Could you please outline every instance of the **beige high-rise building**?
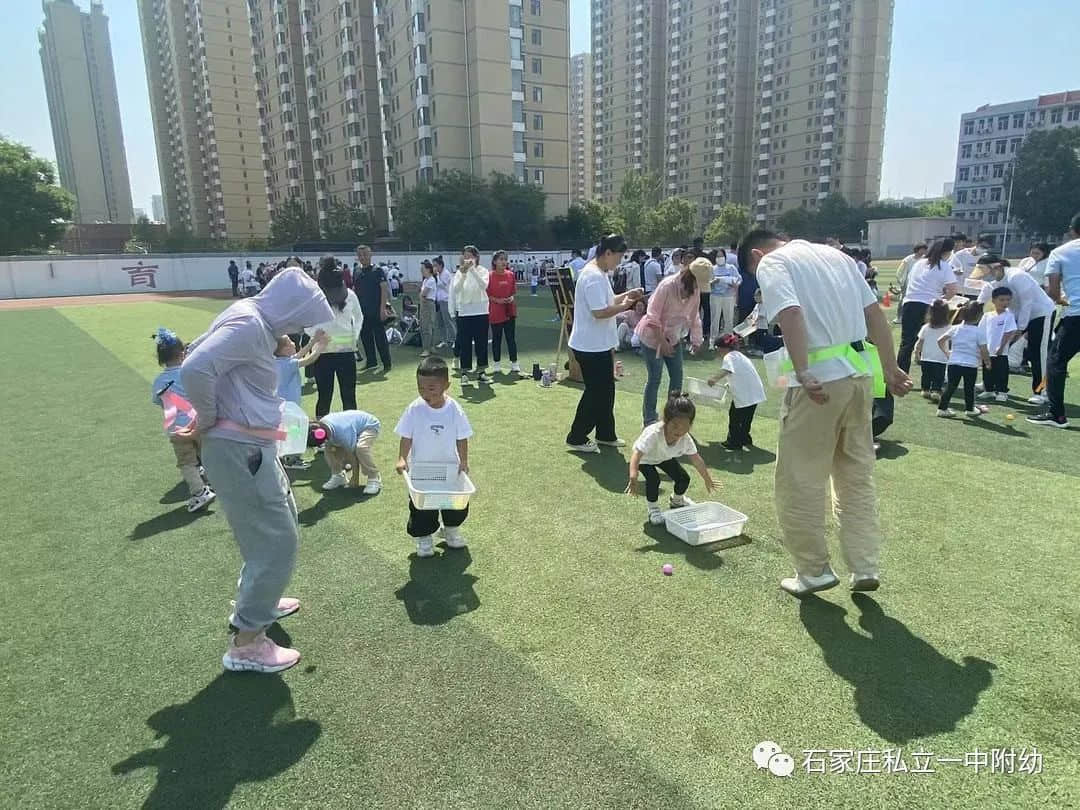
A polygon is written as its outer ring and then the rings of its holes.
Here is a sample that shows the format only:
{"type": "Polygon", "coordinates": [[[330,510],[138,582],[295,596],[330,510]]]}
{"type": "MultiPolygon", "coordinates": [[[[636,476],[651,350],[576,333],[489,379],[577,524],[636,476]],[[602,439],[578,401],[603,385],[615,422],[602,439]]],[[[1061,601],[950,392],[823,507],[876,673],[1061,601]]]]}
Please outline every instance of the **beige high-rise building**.
{"type": "Polygon", "coordinates": [[[47,0],[42,4],[45,20],[39,34],[40,52],[60,182],[76,199],[75,221],[79,223],[109,222],[130,223],[134,221],[129,181],[109,35],[108,19],[100,2],[91,2],[89,13],[83,11],[71,0],[47,0]]]}
{"type": "Polygon", "coordinates": [[[138,0],[140,20],[166,218],[171,227],[185,227],[198,236],[240,240],[266,237],[269,226],[256,85],[253,79],[253,57],[248,5],[244,0],[138,0]]]}
{"type": "Polygon", "coordinates": [[[593,98],[592,90],[593,84],[592,61],[591,54],[587,52],[572,56],[570,78],[570,103],[571,107],[570,130],[570,204],[580,204],[593,198],[593,118],[592,114],[593,98]]]}
{"type": "Polygon", "coordinates": [[[681,196],[695,203],[703,227],[725,201],[748,204],[759,222],[774,222],[783,211],[797,207],[815,208],[833,190],[856,204],[877,198],[880,179],[893,0],[592,0],[594,104],[594,190],[599,199],[614,202],[627,171],[654,172],[661,176],[664,196],[681,196]]]}
{"type": "Polygon", "coordinates": [[[566,0],[374,0],[379,90],[386,171],[386,192],[392,217],[394,201],[406,190],[455,169],[483,177],[497,171],[540,186],[546,193],[546,216],[562,215],[568,207],[570,182],[568,9],[566,0]]]}
{"type": "Polygon", "coordinates": [[[758,54],[755,86],[757,142],[753,207],[756,221],[774,223],[781,212],[795,208],[815,209],[823,198],[837,192],[856,205],[879,198],[893,8],[893,0],[760,0],[758,14],[758,54]]]}

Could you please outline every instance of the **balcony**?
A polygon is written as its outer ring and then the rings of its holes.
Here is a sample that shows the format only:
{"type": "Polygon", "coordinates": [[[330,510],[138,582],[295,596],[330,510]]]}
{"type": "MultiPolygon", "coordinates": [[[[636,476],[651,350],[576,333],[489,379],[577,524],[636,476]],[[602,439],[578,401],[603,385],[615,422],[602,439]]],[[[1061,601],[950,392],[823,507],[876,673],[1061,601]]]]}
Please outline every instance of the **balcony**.
{"type": "Polygon", "coordinates": [[[759,146],[768,146],[770,143],[770,139],[767,135],[759,139],[759,146]]]}

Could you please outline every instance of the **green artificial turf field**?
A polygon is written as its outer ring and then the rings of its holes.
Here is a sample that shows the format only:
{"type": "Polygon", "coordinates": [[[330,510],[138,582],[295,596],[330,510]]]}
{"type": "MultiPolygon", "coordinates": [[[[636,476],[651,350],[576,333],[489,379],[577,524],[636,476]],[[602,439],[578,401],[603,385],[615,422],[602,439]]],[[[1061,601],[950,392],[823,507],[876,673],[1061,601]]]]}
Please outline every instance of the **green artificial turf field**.
{"type": "MultiPolygon", "coordinates": [[[[800,603],[777,589],[791,568],[780,545],[772,500],[777,396],[759,410],[753,434],[762,450],[737,458],[722,450],[727,415],[702,407],[694,432],[727,504],[749,515],[748,544],[720,551],[691,549],[658,527],[643,527],[645,502],[624,497],[627,450],[579,458],[562,445],[579,392],[505,379],[460,397],[473,424],[472,474],[478,488],[465,529],[471,548],[418,561],[404,532],[407,495],[393,472],[396,418],[415,394],[415,349],[397,347],[390,377],[360,377],[358,404],[383,419],[375,452],[387,485],[377,498],[319,490],[327,474],[323,461],[293,476],[303,532],[298,565],[289,593],[303,598],[303,611],[272,630],[305,657],[282,677],[221,673],[220,660],[239,559],[219,506],[193,516],[148,389],[156,370],[151,332],[165,324],[188,340],[201,332],[224,302],[178,298],[174,301],[0,312],[0,341],[8,348],[0,410],[4,630],[0,637],[0,805],[15,808],[370,808],[1070,807],[1080,803],[1077,504],[1080,493],[1080,432],[1040,429],[1022,421],[1031,408],[1020,402],[977,421],[939,419],[920,397],[900,402],[876,475],[885,538],[882,591],[853,600],[843,587],[800,603]],[[908,773],[877,773],[881,761],[862,753],[863,773],[806,773],[805,750],[866,752],[901,748],[908,773]],[[750,750],[769,739],[793,755],[797,771],[786,780],[754,768],[750,750]],[[997,748],[1016,750],[1012,774],[964,766],[964,756],[997,748]],[[1022,748],[1041,754],[1041,773],[1020,773],[1022,748]]],[[[556,335],[549,294],[524,300],[518,328],[524,366],[552,361],[556,335]]],[[[618,385],[617,418],[622,437],[637,437],[645,367],[624,353],[628,376],[618,385]]],[[[825,769],[844,770],[844,755],[824,754],[825,769]]],[[[693,360],[687,373],[706,377],[706,361],[693,360]]],[[[696,477],[689,495],[705,498],[696,477]]]]}

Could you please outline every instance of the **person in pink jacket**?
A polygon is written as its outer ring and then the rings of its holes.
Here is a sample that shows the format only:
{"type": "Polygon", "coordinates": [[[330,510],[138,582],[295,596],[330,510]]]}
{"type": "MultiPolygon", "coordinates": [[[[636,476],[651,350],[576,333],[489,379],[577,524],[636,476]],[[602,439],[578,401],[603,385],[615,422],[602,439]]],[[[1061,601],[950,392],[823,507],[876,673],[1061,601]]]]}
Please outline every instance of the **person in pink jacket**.
{"type": "Polygon", "coordinates": [[[678,273],[663,279],[649,299],[646,313],[639,323],[636,330],[648,371],[648,377],[643,400],[643,424],[647,426],[657,421],[657,398],[663,367],[667,366],[669,377],[669,397],[681,392],[683,380],[683,340],[689,334],[693,351],[699,349],[703,343],[702,325],[700,314],[700,291],[698,282],[689,265],[684,265],[678,273]]]}

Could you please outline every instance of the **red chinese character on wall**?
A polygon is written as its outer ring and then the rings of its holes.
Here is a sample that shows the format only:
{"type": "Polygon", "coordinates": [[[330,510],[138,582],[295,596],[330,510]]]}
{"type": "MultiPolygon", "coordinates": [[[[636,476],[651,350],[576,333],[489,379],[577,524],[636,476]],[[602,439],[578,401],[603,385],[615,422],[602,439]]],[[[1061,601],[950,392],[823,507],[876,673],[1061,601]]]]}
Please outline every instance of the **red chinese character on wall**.
{"type": "Polygon", "coordinates": [[[160,267],[156,265],[151,265],[143,266],[142,262],[138,262],[137,266],[121,268],[129,275],[130,287],[145,286],[156,289],[156,272],[160,267]]]}

